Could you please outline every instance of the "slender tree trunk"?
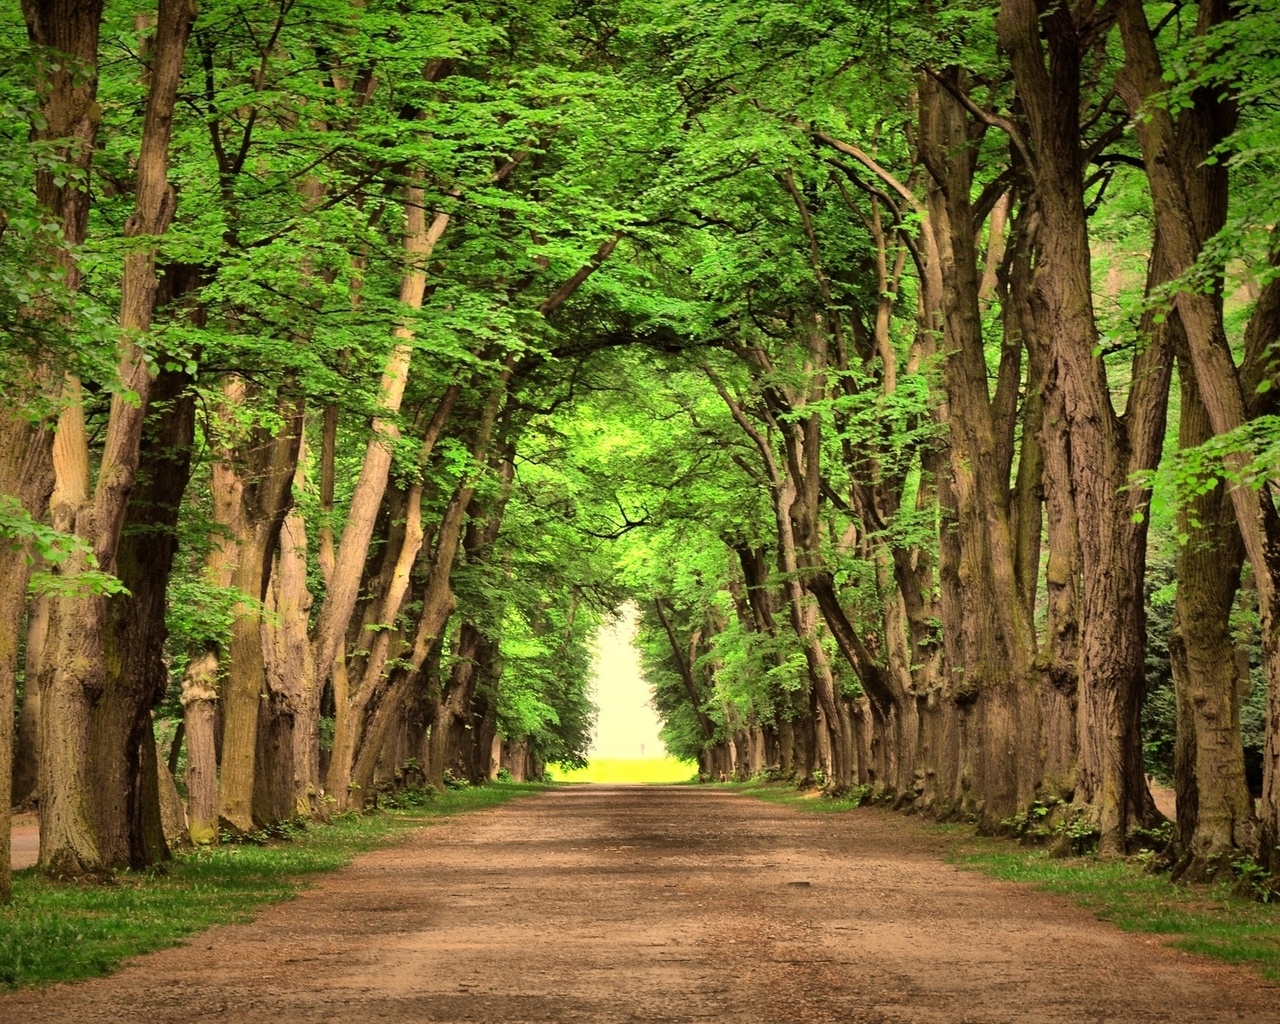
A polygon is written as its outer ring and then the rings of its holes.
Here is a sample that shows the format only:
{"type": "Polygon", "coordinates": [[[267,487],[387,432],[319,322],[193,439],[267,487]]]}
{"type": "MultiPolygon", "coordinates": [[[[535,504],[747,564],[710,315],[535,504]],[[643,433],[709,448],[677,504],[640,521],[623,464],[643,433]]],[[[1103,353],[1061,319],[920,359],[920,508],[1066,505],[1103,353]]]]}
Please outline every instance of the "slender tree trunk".
{"type": "Polygon", "coordinates": [[[194,657],[187,667],[182,683],[182,697],[187,755],[185,782],[188,794],[187,811],[188,828],[191,841],[198,845],[212,843],[217,837],[217,758],[215,740],[215,722],[218,696],[217,677],[219,666],[217,655],[211,651],[205,651],[194,657]]]}
{"type": "MultiPolygon", "coordinates": [[[[326,596],[317,617],[313,638],[313,662],[320,671],[326,671],[338,655],[356,604],[366,556],[390,471],[394,444],[401,434],[396,422],[412,360],[414,331],[405,323],[393,330],[394,343],[380,385],[377,413],[342,535],[327,582],[326,596]]],[[[427,266],[430,256],[449,223],[449,214],[440,213],[427,225],[425,194],[420,177],[406,189],[404,208],[404,248],[407,260],[400,287],[400,302],[410,310],[420,309],[425,295],[427,266]]],[[[449,387],[441,401],[441,426],[459,392],[457,387],[449,387]]]]}
{"type": "MultiPolygon", "coordinates": [[[[27,608],[26,647],[22,670],[24,680],[22,705],[19,719],[13,765],[13,789],[10,800],[15,808],[38,800],[40,693],[38,685],[48,638],[50,603],[48,597],[38,596],[30,600],[27,608]]],[[[39,458],[43,468],[34,470],[30,482],[42,492],[41,498],[31,507],[46,508],[53,483],[47,448],[39,458]]],[[[27,567],[31,572],[38,571],[44,564],[38,557],[27,567]]],[[[44,441],[51,446],[52,434],[46,431],[44,441]]]]}
{"type": "Polygon", "coordinates": [[[709,746],[714,743],[716,730],[715,724],[705,712],[693,672],[693,665],[688,655],[692,653],[695,643],[692,639],[688,645],[681,643],[670,615],[664,605],[665,599],[656,597],[653,602],[654,609],[667,637],[674,661],[702,734],[704,746],[709,746]]]}
{"type": "MultiPolygon", "coordinates": [[[[487,460],[489,447],[514,365],[514,357],[510,357],[498,382],[493,385],[478,422],[472,445],[472,467],[458,484],[436,532],[407,677],[402,687],[414,686],[422,668],[457,604],[451,585],[452,567],[461,543],[468,508],[475,493],[476,477],[487,460]]],[[[361,807],[366,794],[352,785],[357,775],[372,779],[375,762],[385,736],[391,707],[382,708],[396,696],[396,688],[389,688],[390,679],[381,671],[377,676],[366,676],[360,690],[348,698],[361,704],[349,723],[351,742],[343,742],[340,761],[337,738],[326,785],[340,809],[348,802],[361,807]]]]}
{"type": "Polygon", "coordinates": [[[394,648],[402,644],[399,632],[388,628],[400,614],[409,593],[411,572],[424,542],[422,522],[422,484],[416,483],[408,491],[404,527],[400,534],[400,542],[374,623],[379,629],[363,631],[361,644],[370,651],[360,668],[355,687],[351,686],[345,671],[335,687],[335,718],[334,737],[326,789],[335,800],[338,811],[346,808],[354,782],[353,773],[369,714],[375,710],[390,677],[385,668],[394,648]]]}
{"type": "MultiPolygon", "coordinates": [[[[292,486],[299,455],[303,417],[303,400],[285,387],[277,395],[282,426],[273,432],[257,427],[237,449],[235,463],[225,467],[224,486],[230,484],[240,499],[233,520],[227,524],[234,540],[235,560],[230,584],[243,596],[234,613],[226,674],[222,687],[223,739],[218,801],[219,825],[243,834],[272,821],[254,819],[254,795],[258,772],[258,723],[267,686],[262,621],[272,559],[286,515],[292,504],[292,486]]],[[[239,397],[235,386],[228,395],[233,402],[239,397]]],[[[274,800],[269,814],[279,809],[280,800],[274,800]]],[[[292,769],[292,751],[287,752],[287,763],[292,769]]]]}
{"type": "MultiPolygon", "coordinates": [[[[806,602],[805,579],[814,575],[811,557],[806,558],[802,572],[802,540],[797,537],[797,526],[805,532],[804,541],[817,530],[812,518],[816,507],[819,468],[813,460],[819,459],[820,418],[811,412],[804,423],[789,423],[787,466],[781,465],[772,443],[753,422],[723,384],[708,370],[711,380],[739,426],[757,447],[768,479],[778,542],[778,559],[792,627],[802,647],[812,691],[822,712],[826,746],[833,763],[825,785],[834,791],[851,784],[853,751],[846,747],[840,728],[835,681],[828,658],[817,635],[815,610],[806,602]],[[798,477],[806,472],[806,493],[802,495],[798,477]]],[[[825,392],[821,366],[807,365],[806,374],[811,380],[807,390],[820,398],[825,392]]],[[[809,338],[810,346],[818,342],[816,329],[809,338]]],[[[791,405],[799,407],[804,401],[798,397],[791,405]]]]}
{"type": "Polygon", "coordinates": [[[472,622],[462,623],[453,659],[454,666],[436,698],[427,745],[427,760],[425,766],[426,784],[442,792],[445,786],[445,773],[453,768],[461,730],[465,728],[472,697],[482,661],[492,653],[488,648],[492,645],[472,622]]]}

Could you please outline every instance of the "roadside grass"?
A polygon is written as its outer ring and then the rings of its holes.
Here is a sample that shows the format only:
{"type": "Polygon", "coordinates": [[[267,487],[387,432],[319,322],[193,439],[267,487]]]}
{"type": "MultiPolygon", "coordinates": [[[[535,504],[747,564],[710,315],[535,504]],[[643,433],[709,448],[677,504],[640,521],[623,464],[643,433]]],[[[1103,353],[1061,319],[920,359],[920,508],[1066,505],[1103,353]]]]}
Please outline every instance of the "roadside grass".
{"type": "Polygon", "coordinates": [[[948,834],[948,859],[959,867],[978,871],[998,879],[1030,884],[1039,889],[1065,897],[1124,930],[1158,935],[1175,948],[1254,968],[1269,980],[1280,981],[1280,904],[1250,901],[1233,893],[1231,884],[1191,885],[1172,884],[1165,873],[1146,871],[1142,858],[1106,859],[1093,855],[1060,859],[1050,857],[1045,849],[1021,846],[1010,840],[975,835],[971,826],[932,826],[948,834]]]}
{"type": "Polygon", "coordinates": [[[746,782],[733,782],[716,784],[725,788],[745,793],[765,802],[791,805],[802,811],[821,813],[839,813],[851,810],[862,805],[866,798],[866,789],[860,786],[838,798],[827,797],[819,788],[800,790],[787,783],[751,780],[746,782]]]}
{"type": "Polygon", "coordinates": [[[345,866],[355,855],[404,837],[409,830],[441,817],[498,805],[521,795],[547,788],[540,784],[498,783],[397,800],[402,806],[360,816],[343,815],[329,823],[284,829],[287,838],[235,843],[182,852],[161,869],[118,873],[109,884],[54,883],[30,869],[14,873],[14,902],[0,909],[0,989],[76,980],[110,973],[131,957],[179,943],[184,938],[217,924],[250,920],[261,906],[290,899],[315,875],[345,866]]]}
{"type": "Polygon", "coordinates": [[[609,758],[592,758],[586,768],[574,770],[553,765],[553,780],[558,783],[594,783],[609,784],[632,783],[666,784],[687,782],[697,775],[698,767],[696,762],[680,760],[669,755],[662,758],[629,759],[609,758]]]}
{"type": "MultiPolygon", "coordinates": [[[[946,861],[966,870],[978,871],[996,879],[1026,884],[1068,899],[1123,930],[1156,935],[1172,947],[1254,969],[1268,980],[1280,981],[1280,903],[1261,903],[1235,895],[1229,882],[1206,885],[1172,884],[1165,873],[1148,871],[1146,855],[1122,860],[1089,855],[1053,859],[1044,848],[1022,845],[1011,839],[978,835],[971,824],[925,824],[926,829],[944,840],[946,861]]],[[[847,811],[858,805],[861,795],[833,800],[783,784],[750,782],[726,786],[763,800],[821,812],[847,811]]],[[[884,808],[873,808],[866,813],[894,813],[884,808]]]]}

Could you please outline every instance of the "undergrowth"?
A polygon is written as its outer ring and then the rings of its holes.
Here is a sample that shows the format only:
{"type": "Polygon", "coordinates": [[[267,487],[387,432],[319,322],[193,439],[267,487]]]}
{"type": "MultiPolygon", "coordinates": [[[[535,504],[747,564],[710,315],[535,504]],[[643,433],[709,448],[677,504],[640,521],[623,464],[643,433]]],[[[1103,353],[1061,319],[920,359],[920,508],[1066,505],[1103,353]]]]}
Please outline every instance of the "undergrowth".
{"type": "MultiPolygon", "coordinates": [[[[1054,857],[1046,847],[1028,847],[1012,839],[978,835],[973,826],[965,824],[929,825],[924,827],[946,839],[946,859],[964,869],[978,871],[1000,880],[1024,883],[1069,899],[1124,930],[1159,935],[1172,947],[1255,969],[1267,979],[1280,981],[1280,902],[1262,902],[1239,895],[1239,882],[1227,881],[1210,885],[1171,884],[1167,873],[1152,871],[1153,858],[1140,854],[1127,859],[1104,858],[1090,851],[1074,857],[1054,857]]],[[[801,810],[846,811],[861,802],[854,797],[830,799],[785,785],[756,782],[732,785],[736,789],[769,802],[787,804],[801,810]]],[[[1068,824],[1046,826],[1046,833],[1087,841],[1083,826],[1063,819],[1068,824]]],[[[1031,830],[1050,815],[1032,812],[1027,819],[1031,830]]],[[[891,813],[885,808],[865,813],[891,813]]]]}
{"type": "Polygon", "coordinates": [[[212,846],[178,853],[167,865],[144,872],[119,872],[106,884],[53,883],[32,869],[14,873],[14,902],[0,909],[0,987],[14,987],[80,979],[109,973],[129,957],[172,945],[215,924],[249,920],[262,905],[291,899],[313,875],[340,868],[357,854],[398,838],[430,819],[493,806],[545,787],[535,784],[502,783],[439,794],[424,789],[396,801],[396,807],[365,815],[338,815],[327,824],[291,825],[212,846]]]}

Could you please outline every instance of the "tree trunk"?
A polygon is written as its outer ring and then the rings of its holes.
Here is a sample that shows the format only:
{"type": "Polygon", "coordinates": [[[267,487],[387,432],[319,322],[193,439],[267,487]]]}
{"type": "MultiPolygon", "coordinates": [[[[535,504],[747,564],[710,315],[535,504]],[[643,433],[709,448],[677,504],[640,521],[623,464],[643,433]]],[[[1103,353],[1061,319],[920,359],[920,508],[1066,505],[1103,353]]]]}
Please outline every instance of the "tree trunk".
{"type": "MultiPolygon", "coordinates": [[[[1240,697],[1248,685],[1247,664],[1242,672],[1229,623],[1239,581],[1243,549],[1228,499],[1220,486],[1180,503],[1178,530],[1188,538],[1178,552],[1175,618],[1170,650],[1177,705],[1177,733],[1175,755],[1177,877],[1190,881],[1204,881],[1231,869],[1232,862],[1257,849],[1257,820],[1252,796],[1246,786],[1239,716],[1240,697]]],[[[1212,430],[1189,367],[1183,366],[1179,445],[1185,448],[1205,443],[1212,430]]]]}
{"type": "MultiPolygon", "coordinates": [[[[436,533],[407,675],[402,689],[413,685],[454,610],[456,601],[450,582],[453,563],[461,544],[467,512],[475,492],[476,478],[487,458],[489,446],[514,363],[509,358],[505,371],[491,391],[481,414],[472,446],[472,467],[458,483],[436,533]]],[[[349,728],[352,740],[343,744],[342,752],[345,760],[339,760],[337,737],[327,787],[341,810],[346,800],[361,807],[366,794],[361,790],[351,790],[357,775],[370,779],[385,735],[396,687],[389,689],[386,673],[375,675],[366,675],[364,684],[350,699],[360,705],[353,713],[349,728]],[[340,788],[344,777],[348,780],[346,792],[340,788]],[[380,704],[388,704],[385,712],[380,704]]]]}
{"type": "MultiPolygon", "coordinates": [[[[74,295],[82,279],[73,251],[85,241],[90,198],[85,183],[92,160],[100,114],[97,98],[98,41],[103,7],[101,0],[62,0],[22,6],[36,61],[36,86],[40,115],[32,130],[33,139],[53,145],[52,159],[35,171],[35,199],[60,226],[64,245],[50,246],[45,255],[51,271],[61,274],[66,293],[74,295]]],[[[44,503],[33,504],[27,489],[45,476],[53,437],[41,425],[28,422],[15,407],[0,413],[0,459],[4,460],[0,494],[16,496],[29,515],[40,518],[44,503]]],[[[12,719],[19,632],[26,599],[27,551],[9,549],[0,554],[0,567],[9,583],[0,604],[0,713],[12,719]]],[[[52,804],[53,834],[64,827],[72,839],[70,855],[60,858],[58,869],[79,873],[81,851],[91,868],[97,859],[88,817],[77,798],[58,790],[43,799],[52,804]]],[[[12,742],[8,728],[0,742],[0,788],[10,786],[12,742]]],[[[8,850],[0,855],[0,894],[7,900],[9,892],[8,850]]],[[[11,802],[9,792],[0,792],[0,823],[7,832],[11,802]]],[[[47,372],[33,365],[33,376],[47,389],[47,372]]],[[[36,310],[37,315],[61,317],[60,309],[36,310]]],[[[38,680],[27,678],[27,687],[39,686],[38,680]]],[[[41,738],[46,734],[42,715],[41,738]]]]}
{"type": "Polygon", "coordinates": [[[217,757],[215,741],[215,721],[218,696],[217,679],[219,664],[216,653],[206,651],[194,657],[187,667],[182,683],[182,697],[187,755],[185,781],[188,795],[187,816],[189,835],[192,842],[198,845],[208,844],[217,840],[217,757]]]}
{"type": "MultiPolygon", "coordinates": [[[[363,630],[361,645],[370,651],[362,666],[353,666],[359,670],[355,687],[344,678],[335,688],[335,721],[333,746],[325,788],[340,811],[346,808],[354,781],[353,774],[370,714],[375,713],[389,679],[386,667],[394,646],[398,648],[403,645],[400,631],[390,628],[400,614],[409,593],[410,575],[424,541],[422,522],[422,485],[416,482],[408,491],[404,524],[399,545],[376,619],[377,630],[363,630]]],[[[362,796],[356,800],[357,807],[363,800],[362,796]]]]}
{"type": "MultiPolygon", "coordinates": [[[[339,654],[357,600],[362,572],[391,467],[394,442],[401,436],[395,418],[402,402],[412,357],[414,332],[406,323],[393,329],[394,344],[383,373],[376,416],[332,571],[327,581],[327,593],[317,617],[313,638],[313,663],[325,673],[339,654]]],[[[404,207],[404,250],[407,257],[398,299],[409,310],[421,309],[425,293],[427,264],[434,249],[447,227],[451,216],[440,212],[428,226],[426,219],[426,199],[420,176],[406,188],[404,207]]],[[[446,389],[436,416],[442,426],[459,392],[456,386],[446,389]]]]}
{"type": "Polygon", "coordinates": [[[105,659],[104,688],[94,708],[89,751],[99,849],[104,867],[139,869],[169,856],[158,823],[160,813],[158,781],[150,777],[156,768],[149,749],[154,746],[151,709],[163,698],[169,683],[165,660],[167,587],[177,549],[177,522],[189,478],[195,430],[195,400],[186,390],[190,380],[185,374],[163,370],[155,382],[139,458],[139,483],[134,489],[118,551],[118,576],[129,592],[109,601],[103,640],[105,659]]]}
{"type": "MultiPolygon", "coordinates": [[[[311,818],[319,796],[318,757],[320,696],[308,636],[308,620],[312,599],[307,587],[307,545],[305,521],[295,508],[286,517],[281,532],[278,558],[271,577],[269,608],[272,614],[264,621],[264,646],[268,699],[264,701],[258,728],[272,738],[275,754],[261,765],[260,776],[272,778],[262,789],[263,801],[256,812],[260,819],[311,818]]],[[[301,454],[293,486],[298,492],[304,487],[305,459],[301,454]]]]}
{"type": "MultiPolygon", "coordinates": [[[[11,804],[15,807],[25,806],[38,800],[39,730],[39,688],[37,684],[41,669],[41,660],[47,642],[49,618],[49,600],[38,596],[27,605],[26,646],[23,668],[24,687],[13,761],[11,804]]],[[[35,507],[46,507],[52,484],[52,472],[46,472],[35,477],[44,476],[45,482],[41,487],[45,493],[35,507]]],[[[47,470],[51,470],[46,452],[40,458],[47,470]]],[[[35,569],[40,565],[38,560],[28,568],[35,569]]],[[[51,443],[51,434],[44,439],[51,443]]]]}
{"type": "MultiPolygon", "coordinates": [[[[1025,594],[1019,585],[1017,551],[1009,484],[1021,337],[1006,337],[995,395],[989,389],[980,306],[981,282],[971,195],[977,141],[984,126],[972,126],[962,105],[936,79],[929,75],[920,82],[920,154],[929,174],[927,198],[930,263],[924,298],[943,328],[943,371],[949,417],[950,484],[958,523],[959,581],[964,591],[963,615],[945,628],[960,630],[963,661],[954,667],[949,696],[969,722],[961,764],[963,809],[977,815],[992,828],[1030,802],[1038,776],[1038,714],[1030,687],[1030,667],[1036,645],[1025,594]]],[[[965,87],[962,74],[954,68],[942,72],[957,90],[965,87]]]]}
{"type": "MultiPolygon", "coordinates": [[[[235,550],[231,584],[242,596],[234,612],[225,678],[220,692],[223,718],[221,770],[218,799],[219,826],[243,834],[274,821],[269,817],[281,808],[283,797],[264,809],[267,817],[254,821],[254,794],[258,771],[258,727],[264,695],[268,700],[262,622],[272,559],[287,512],[292,504],[292,485],[299,456],[303,418],[303,399],[282,387],[277,397],[282,426],[273,431],[256,426],[243,443],[236,446],[234,458],[215,468],[215,482],[225,494],[219,504],[225,508],[236,507],[230,522],[226,523],[235,550]]],[[[234,403],[247,397],[239,384],[231,384],[227,398],[234,403]]],[[[292,750],[284,751],[291,774],[292,750]]],[[[280,736],[264,737],[268,745],[279,741],[280,736]]]]}
{"type": "Polygon", "coordinates": [[[715,724],[703,709],[702,701],[693,672],[694,667],[693,662],[697,641],[691,637],[688,645],[682,644],[678,637],[672,619],[664,607],[665,599],[654,597],[653,604],[656,614],[667,636],[672,655],[692,709],[698,722],[705,745],[711,745],[715,739],[716,729],[715,724]]]}
{"type": "MultiPolygon", "coordinates": [[[[21,770],[17,773],[18,789],[11,790],[15,767],[21,769],[26,759],[21,756],[16,763],[13,756],[15,696],[21,634],[27,603],[27,584],[30,568],[30,552],[27,543],[15,543],[0,539],[0,579],[7,581],[0,589],[0,781],[0,837],[8,837],[15,794],[25,799],[37,787],[25,781],[21,770]]],[[[0,500],[15,499],[20,510],[37,519],[53,484],[48,461],[53,436],[46,429],[26,421],[15,409],[0,409],[0,500]]],[[[38,653],[33,657],[29,646],[24,687],[23,724],[26,728],[28,750],[32,745],[31,725],[39,726],[39,689],[32,669],[38,669],[38,653]]],[[[0,903],[7,903],[11,896],[9,851],[7,841],[0,844],[0,903]]]]}
{"type": "MultiPolygon", "coordinates": [[[[1041,221],[1031,313],[1052,347],[1068,426],[1083,580],[1081,612],[1080,755],[1076,802],[1094,814],[1104,852],[1125,851],[1130,829],[1152,823],[1157,815],[1145,784],[1138,718],[1144,686],[1144,622],[1145,518],[1140,515],[1146,492],[1129,484],[1132,473],[1156,466],[1162,440],[1171,363],[1167,334],[1147,321],[1140,331],[1149,340],[1136,357],[1128,406],[1122,418],[1113,411],[1093,313],[1080,132],[1080,38],[1070,10],[1064,5],[1043,13],[1033,0],[1004,0],[997,23],[1001,43],[1010,55],[1034,150],[1035,201],[1041,221]],[[1046,67],[1042,33],[1051,59],[1046,67]]],[[[1151,267],[1154,284],[1167,279],[1158,233],[1151,267]]]]}
{"type": "MultiPolygon", "coordinates": [[[[1167,111],[1147,102],[1163,88],[1160,62],[1142,5],[1125,0],[1118,5],[1118,19],[1125,50],[1125,66],[1117,84],[1130,109],[1144,112],[1135,122],[1150,186],[1158,230],[1165,241],[1170,277],[1177,277],[1193,268],[1204,242],[1202,218],[1196,218],[1195,185],[1182,159],[1183,144],[1167,111]]],[[[1257,585],[1264,657],[1268,680],[1268,723],[1260,838],[1260,860],[1271,870],[1280,870],[1280,606],[1280,520],[1269,491],[1238,482],[1228,489],[1257,585]]],[[[1219,298],[1189,287],[1176,293],[1175,307],[1186,335],[1192,368],[1213,434],[1226,434],[1244,425],[1250,417],[1248,401],[1223,328],[1219,298]]],[[[1244,445],[1225,456],[1227,474],[1246,472],[1253,455],[1244,445]]],[[[1224,16],[1224,5],[1207,3],[1201,8],[1201,23],[1224,16]]]]}
{"type": "MultiPolygon", "coordinates": [[[[129,496],[134,484],[151,382],[145,356],[133,336],[149,330],[157,296],[154,247],[143,245],[126,254],[121,289],[118,379],[122,391],[113,397],[96,484],[90,488],[90,461],[79,379],[68,374],[54,451],[55,488],[51,504],[54,527],[84,539],[102,571],[113,574],[129,496]]],[[[93,818],[90,717],[108,685],[103,645],[108,627],[106,597],[66,596],[55,599],[51,620],[51,663],[42,694],[43,721],[41,789],[48,818],[41,831],[41,864],[53,875],[95,874],[112,865],[116,850],[100,851],[93,818]]],[[[166,232],[174,211],[174,196],[168,184],[168,150],[177,88],[194,9],[189,0],[164,0],[159,6],[137,175],[135,209],[125,225],[125,237],[153,238],[166,232]]],[[[91,566],[84,555],[68,558],[61,575],[80,573],[91,566]]],[[[96,38],[96,12],[92,29],[82,26],[96,38]]]]}

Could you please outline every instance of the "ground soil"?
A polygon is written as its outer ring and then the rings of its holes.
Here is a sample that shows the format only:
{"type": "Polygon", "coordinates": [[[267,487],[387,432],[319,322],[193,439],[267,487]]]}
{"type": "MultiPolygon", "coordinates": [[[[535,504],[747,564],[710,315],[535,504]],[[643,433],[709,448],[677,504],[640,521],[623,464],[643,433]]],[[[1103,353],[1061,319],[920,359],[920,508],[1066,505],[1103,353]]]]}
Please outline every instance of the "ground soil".
{"type": "Polygon", "coordinates": [[[704,1020],[780,1024],[819,1022],[1064,1022],[1274,1022],[1280,1020],[1280,988],[1248,972],[1175,951],[1148,936],[1125,934],[1056,897],[947,866],[938,840],[916,820],[871,808],[838,815],[803,813],[719,788],[566,787],[424,828],[402,844],[365,855],[286,904],[265,909],[253,923],[216,928],[178,947],[143,957],[110,979],[0,996],[0,1021],[10,1022],[322,1022],[636,1022],[704,1020]]]}
{"type": "Polygon", "coordinates": [[[13,815],[11,837],[11,867],[15,870],[29,867],[37,863],[39,844],[39,828],[37,815],[31,811],[13,815]]]}

